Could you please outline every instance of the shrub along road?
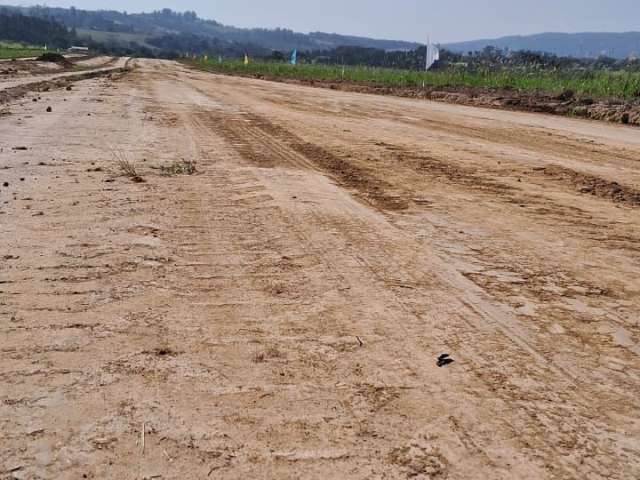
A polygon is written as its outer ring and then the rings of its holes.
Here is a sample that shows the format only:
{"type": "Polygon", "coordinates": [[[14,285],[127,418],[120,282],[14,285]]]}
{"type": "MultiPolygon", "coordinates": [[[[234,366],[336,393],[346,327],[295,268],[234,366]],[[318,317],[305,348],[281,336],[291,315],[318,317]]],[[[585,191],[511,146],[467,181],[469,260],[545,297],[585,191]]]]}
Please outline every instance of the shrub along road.
{"type": "Polygon", "coordinates": [[[640,135],[633,128],[562,118],[333,91],[202,73],[171,62],[139,61],[127,76],[78,81],[73,89],[43,92],[41,102],[15,101],[0,118],[0,467],[3,476],[22,478],[346,478],[565,479],[636,478],[640,475],[639,360],[640,135]]]}

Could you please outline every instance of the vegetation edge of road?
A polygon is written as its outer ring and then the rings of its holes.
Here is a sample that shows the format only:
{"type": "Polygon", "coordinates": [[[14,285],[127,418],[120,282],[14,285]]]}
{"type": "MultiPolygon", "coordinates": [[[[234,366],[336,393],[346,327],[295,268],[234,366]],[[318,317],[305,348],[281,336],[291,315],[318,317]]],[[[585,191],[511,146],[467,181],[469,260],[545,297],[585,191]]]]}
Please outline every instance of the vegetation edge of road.
{"type": "MultiPolygon", "coordinates": [[[[591,98],[579,95],[570,90],[561,92],[529,91],[510,88],[498,88],[467,86],[427,85],[422,86],[384,84],[349,79],[347,74],[344,79],[326,78],[315,78],[311,76],[294,75],[294,67],[279,68],[274,70],[270,64],[257,62],[248,66],[238,62],[227,62],[220,64],[214,61],[184,59],[180,61],[188,67],[211,73],[287,83],[292,83],[335,90],[413,98],[488,108],[543,113],[610,122],[636,126],[640,126],[640,97],[634,100],[617,98],[595,100],[591,98]]],[[[347,71],[354,67],[345,67],[347,71]]]]}

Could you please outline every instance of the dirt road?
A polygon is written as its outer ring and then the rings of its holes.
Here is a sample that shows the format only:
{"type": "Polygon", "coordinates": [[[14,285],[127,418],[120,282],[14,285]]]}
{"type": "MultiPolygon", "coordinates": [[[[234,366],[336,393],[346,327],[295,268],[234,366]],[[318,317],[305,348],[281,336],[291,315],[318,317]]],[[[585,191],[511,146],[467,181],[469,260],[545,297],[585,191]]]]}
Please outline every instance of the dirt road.
{"type": "Polygon", "coordinates": [[[176,478],[634,479],[640,477],[640,131],[632,128],[575,120],[325,90],[205,74],[169,62],[137,61],[134,71],[121,78],[79,81],[72,91],[46,91],[41,102],[17,101],[0,120],[0,477],[11,478],[176,478]],[[167,175],[160,169],[184,160],[198,162],[196,175],[167,175]],[[121,173],[115,158],[131,162],[145,182],[136,183],[121,173]],[[437,360],[446,353],[454,363],[437,360]]]}

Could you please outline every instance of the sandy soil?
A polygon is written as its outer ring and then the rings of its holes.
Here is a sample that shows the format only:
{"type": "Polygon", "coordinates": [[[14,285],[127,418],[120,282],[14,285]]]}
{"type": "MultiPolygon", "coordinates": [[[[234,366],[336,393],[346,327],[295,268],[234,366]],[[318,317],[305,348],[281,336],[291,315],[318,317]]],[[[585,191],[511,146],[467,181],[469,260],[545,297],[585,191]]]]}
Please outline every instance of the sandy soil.
{"type": "Polygon", "coordinates": [[[640,281],[640,134],[631,127],[232,78],[197,72],[169,62],[138,61],[135,70],[122,78],[79,81],[73,89],[40,94],[53,111],[45,114],[41,102],[14,102],[0,121],[0,475],[9,478],[176,478],[634,479],[640,477],[640,281]],[[182,160],[197,161],[196,175],[164,175],[160,169],[182,160]],[[131,161],[145,182],[138,184],[122,174],[115,159],[131,161]],[[454,362],[437,362],[444,353],[454,362]]]}

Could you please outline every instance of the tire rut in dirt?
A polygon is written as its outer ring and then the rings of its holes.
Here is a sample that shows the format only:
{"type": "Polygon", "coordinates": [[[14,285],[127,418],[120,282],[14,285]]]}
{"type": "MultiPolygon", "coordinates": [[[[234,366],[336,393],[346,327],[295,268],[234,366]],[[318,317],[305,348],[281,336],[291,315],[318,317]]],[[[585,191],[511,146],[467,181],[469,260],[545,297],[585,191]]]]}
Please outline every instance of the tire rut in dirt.
{"type": "Polygon", "coordinates": [[[342,185],[357,191],[362,199],[374,206],[383,210],[400,211],[408,208],[410,202],[394,193],[391,185],[364,169],[332,153],[323,147],[304,141],[291,132],[255,114],[246,114],[239,117],[231,117],[209,111],[195,114],[199,123],[207,128],[211,128],[225,137],[242,157],[255,165],[266,168],[283,167],[290,167],[320,171],[329,175],[342,185]]]}
{"type": "Polygon", "coordinates": [[[597,176],[580,172],[558,165],[550,165],[550,166],[535,170],[550,180],[561,183],[569,187],[572,187],[580,193],[604,199],[634,207],[640,206],[640,190],[617,182],[607,180],[597,176]]]}

